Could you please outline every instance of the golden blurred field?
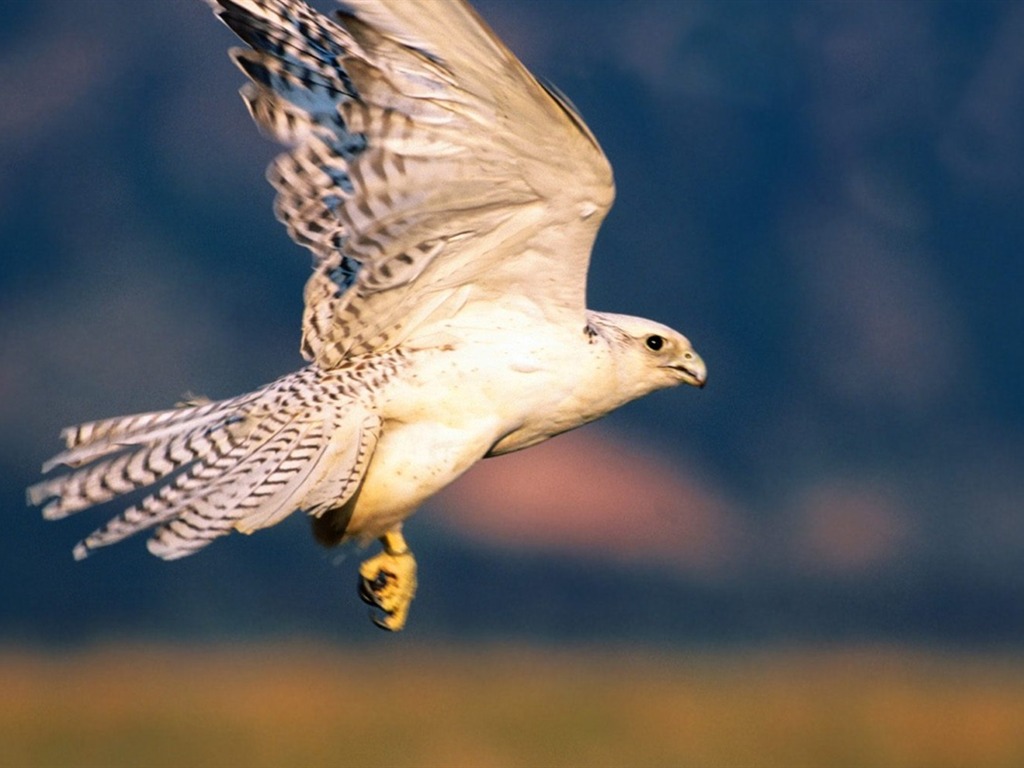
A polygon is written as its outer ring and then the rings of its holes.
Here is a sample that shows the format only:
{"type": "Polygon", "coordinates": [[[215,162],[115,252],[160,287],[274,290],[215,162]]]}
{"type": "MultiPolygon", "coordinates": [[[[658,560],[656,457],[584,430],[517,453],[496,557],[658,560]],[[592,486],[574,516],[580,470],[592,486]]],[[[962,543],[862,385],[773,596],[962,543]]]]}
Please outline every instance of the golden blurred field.
{"type": "Polygon", "coordinates": [[[200,648],[109,646],[64,654],[0,650],[0,764],[7,766],[668,766],[826,766],[1015,767],[1024,765],[1024,659],[877,649],[673,654],[629,648],[597,650],[545,650],[533,648],[425,648],[387,637],[384,650],[295,644],[200,648]]]}

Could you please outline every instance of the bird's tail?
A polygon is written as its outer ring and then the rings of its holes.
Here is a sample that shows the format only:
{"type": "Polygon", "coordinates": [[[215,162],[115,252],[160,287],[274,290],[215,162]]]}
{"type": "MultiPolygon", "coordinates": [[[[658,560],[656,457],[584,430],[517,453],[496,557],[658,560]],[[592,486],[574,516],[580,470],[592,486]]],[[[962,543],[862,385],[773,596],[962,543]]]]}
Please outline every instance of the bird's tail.
{"type": "Polygon", "coordinates": [[[28,489],[29,504],[42,505],[44,518],[56,519],[152,485],[150,493],[80,542],[73,551],[76,559],[147,528],[160,526],[147,543],[150,552],[164,559],[176,559],[192,553],[235,528],[247,533],[276,523],[298,508],[315,515],[345,502],[358,487],[377,439],[379,420],[344,392],[344,383],[310,366],[244,396],[215,402],[192,403],[176,409],[91,422],[63,430],[66,450],[44,463],[43,472],[64,464],[73,471],[44,480],[28,489]]]}

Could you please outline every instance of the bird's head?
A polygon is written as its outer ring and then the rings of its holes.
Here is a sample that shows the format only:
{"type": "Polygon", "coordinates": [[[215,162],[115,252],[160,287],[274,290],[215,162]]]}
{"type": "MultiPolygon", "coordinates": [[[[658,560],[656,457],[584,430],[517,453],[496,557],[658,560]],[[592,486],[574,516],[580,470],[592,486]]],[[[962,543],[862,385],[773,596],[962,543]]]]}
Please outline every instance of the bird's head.
{"type": "Polygon", "coordinates": [[[680,333],[662,324],[647,319],[623,315],[592,312],[591,323],[599,333],[607,338],[615,356],[617,365],[626,375],[648,392],[684,383],[701,388],[705,386],[707,375],[706,364],[694,350],[689,340],[680,333]]]}

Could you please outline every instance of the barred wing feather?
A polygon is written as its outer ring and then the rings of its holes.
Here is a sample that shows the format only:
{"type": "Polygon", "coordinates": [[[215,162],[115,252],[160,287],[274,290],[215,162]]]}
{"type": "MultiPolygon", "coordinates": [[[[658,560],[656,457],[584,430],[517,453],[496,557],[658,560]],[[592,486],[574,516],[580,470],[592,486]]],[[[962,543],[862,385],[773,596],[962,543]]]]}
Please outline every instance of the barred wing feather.
{"type": "Polygon", "coordinates": [[[293,148],[275,160],[267,174],[278,193],[274,209],[294,240],[313,251],[316,266],[305,290],[303,353],[324,368],[337,367],[346,357],[390,348],[460,310],[468,302],[518,294],[529,297],[546,312],[583,314],[586,274],[593,238],[613,198],[612,171],[593,137],[567,103],[541,86],[465,3],[455,0],[428,4],[354,0],[332,21],[295,0],[270,4],[259,0],[211,0],[218,14],[251,48],[232,52],[250,81],[241,91],[254,119],[269,135],[293,148]]]}

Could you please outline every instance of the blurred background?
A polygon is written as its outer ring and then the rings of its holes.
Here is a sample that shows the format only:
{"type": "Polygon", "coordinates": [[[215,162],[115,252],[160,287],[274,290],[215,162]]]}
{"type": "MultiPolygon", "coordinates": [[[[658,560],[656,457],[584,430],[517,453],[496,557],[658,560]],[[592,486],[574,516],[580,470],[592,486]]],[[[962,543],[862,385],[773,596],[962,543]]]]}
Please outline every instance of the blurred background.
{"type": "MultiPolygon", "coordinates": [[[[263,169],[279,148],[259,136],[235,92],[243,80],[224,52],[235,40],[201,2],[43,1],[6,8],[0,42],[0,491],[6,531],[0,542],[0,639],[27,692],[47,690],[54,656],[100,663],[126,644],[197,648],[301,646],[340,660],[355,652],[372,668],[466,677],[485,666],[526,675],[573,669],[564,648],[604,649],[571,662],[594,670],[616,666],[619,680],[664,685],[669,709],[716,712],[703,694],[741,675],[763,682],[763,706],[741,717],[778,709],[770,680],[807,676],[806,701],[910,664],[924,691],[951,668],[1003,686],[997,693],[979,682],[985,732],[1024,719],[1024,386],[1024,46],[1024,2],[949,0],[929,2],[477,1],[479,11],[534,73],[555,82],[576,103],[613,163],[619,196],[596,244],[589,293],[592,308],[654,317],[687,333],[710,366],[709,387],[656,393],[595,424],[523,453],[484,462],[420,511],[405,528],[420,562],[420,590],[405,633],[387,637],[371,626],[355,593],[359,549],[321,550],[298,517],[252,537],[233,536],[184,561],[166,564],[148,555],[140,537],[75,564],[72,545],[124,505],[108,505],[55,525],[24,505],[24,493],[69,423],[170,406],[188,392],[219,398],[241,393],[297,368],[302,287],[311,261],[274,220],[263,169]],[[883,655],[817,656],[835,648],[898,648],[883,655]],[[460,667],[430,656],[440,647],[466,650],[460,667]],[[410,649],[446,663],[416,665],[410,649]]],[[[838,740],[786,758],[854,757],[842,764],[899,764],[896,752],[847,750],[838,740]]],[[[498,742],[443,754],[456,763],[519,764],[498,742]]],[[[981,752],[963,717],[951,719],[962,753],[945,741],[928,765],[981,752]]],[[[1024,763],[1024,739],[1009,725],[989,764],[1024,763]]],[[[579,724],[582,744],[612,737],[598,716],[579,724]]],[[[625,753],[671,764],[686,751],[670,739],[663,753],[625,753]]],[[[699,764],[739,764],[723,757],[710,746],[699,764]]]]}

